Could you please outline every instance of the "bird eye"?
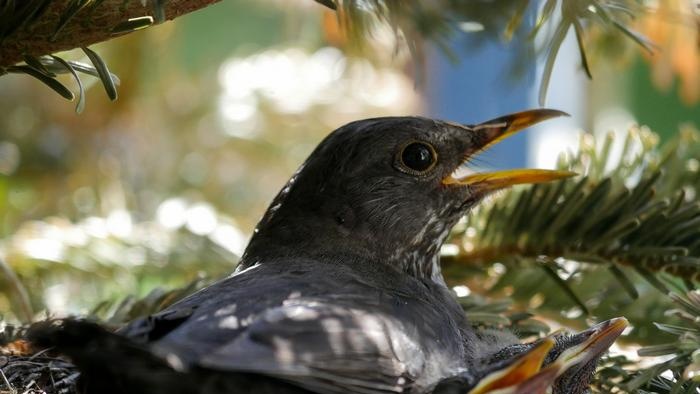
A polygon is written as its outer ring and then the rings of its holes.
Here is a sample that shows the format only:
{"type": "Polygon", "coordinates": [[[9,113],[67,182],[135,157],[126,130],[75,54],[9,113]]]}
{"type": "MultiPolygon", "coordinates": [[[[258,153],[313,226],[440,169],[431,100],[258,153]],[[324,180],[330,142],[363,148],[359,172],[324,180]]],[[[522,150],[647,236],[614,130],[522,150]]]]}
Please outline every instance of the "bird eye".
{"type": "Polygon", "coordinates": [[[403,147],[398,157],[401,165],[408,172],[416,175],[427,171],[435,165],[437,157],[435,150],[431,145],[423,142],[411,142],[403,147]]]}

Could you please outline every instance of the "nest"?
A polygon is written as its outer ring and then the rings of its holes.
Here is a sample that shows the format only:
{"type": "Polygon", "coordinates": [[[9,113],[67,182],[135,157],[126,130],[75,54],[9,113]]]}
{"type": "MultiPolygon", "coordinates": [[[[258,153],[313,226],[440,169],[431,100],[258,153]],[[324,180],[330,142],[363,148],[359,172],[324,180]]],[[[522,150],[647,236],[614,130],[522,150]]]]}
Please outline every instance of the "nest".
{"type": "Polygon", "coordinates": [[[75,366],[63,359],[45,355],[46,352],[40,352],[30,356],[19,355],[0,356],[0,394],[71,394],[77,392],[77,382],[79,374],[75,366]]]}
{"type": "Polygon", "coordinates": [[[29,344],[26,340],[22,339],[27,327],[4,326],[0,331],[0,394],[73,394],[78,392],[77,385],[79,374],[77,368],[68,361],[51,353],[51,349],[38,350],[29,344]]]}

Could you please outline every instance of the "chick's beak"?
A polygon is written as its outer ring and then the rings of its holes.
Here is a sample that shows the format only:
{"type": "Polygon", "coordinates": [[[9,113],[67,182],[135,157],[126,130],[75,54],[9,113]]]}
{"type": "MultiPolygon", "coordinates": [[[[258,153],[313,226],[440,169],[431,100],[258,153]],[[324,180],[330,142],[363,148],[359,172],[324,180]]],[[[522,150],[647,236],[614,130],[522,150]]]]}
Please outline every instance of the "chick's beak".
{"type": "MultiPolygon", "coordinates": [[[[523,129],[540,122],[551,118],[569,115],[561,111],[549,109],[535,109],[504,116],[473,126],[464,127],[467,131],[472,133],[474,143],[465,154],[466,159],[478,152],[483,150],[523,129]]],[[[471,186],[481,192],[486,192],[500,189],[519,184],[530,184],[548,182],[573,176],[577,174],[569,171],[534,169],[514,169],[508,170],[473,174],[458,178],[451,175],[442,180],[444,185],[454,185],[471,186]]]]}
{"type": "Polygon", "coordinates": [[[469,391],[467,394],[475,394],[512,393],[519,386],[521,382],[527,381],[538,374],[545,358],[556,342],[550,338],[546,338],[537,345],[520,357],[511,365],[503,369],[495,371],[486,376],[480,380],[478,385],[469,391]]]}
{"type": "Polygon", "coordinates": [[[624,317],[619,317],[602,322],[584,331],[580,334],[587,335],[586,339],[578,345],[571,347],[566,350],[553,362],[548,367],[559,371],[558,375],[575,365],[580,365],[598,357],[607,350],[629,325],[628,321],[624,317]]]}
{"type": "Polygon", "coordinates": [[[543,361],[555,343],[553,336],[547,337],[524,354],[512,364],[500,370],[494,371],[480,380],[478,385],[465,394],[545,394],[560,376],[585,364],[598,357],[609,348],[618,336],[624,331],[628,324],[626,318],[615,318],[596,325],[578,334],[586,338],[582,342],[566,349],[552,362],[542,368],[543,361]]]}
{"type": "Polygon", "coordinates": [[[556,379],[570,371],[575,371],[582,366],[602,355],[624,331],[628,325],[628,321],[624,318],[614,318],[598,324],[578,334],[588,337],[584,341],[577,345],[570,347],[563,352],[552,362],[528,379],[515,386],[511,392],[505,392],[497,394],[544,394],[549,387],[554,383],[556,379]]]}

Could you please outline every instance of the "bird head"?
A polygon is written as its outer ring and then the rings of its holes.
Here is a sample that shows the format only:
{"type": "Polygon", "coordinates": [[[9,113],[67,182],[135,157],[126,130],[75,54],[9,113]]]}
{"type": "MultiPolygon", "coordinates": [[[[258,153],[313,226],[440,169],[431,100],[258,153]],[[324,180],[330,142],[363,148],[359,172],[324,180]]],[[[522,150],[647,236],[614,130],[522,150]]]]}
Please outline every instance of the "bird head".
{"type": "Polygon", "coordinates": [[[526,345],[514,345],[503,349],[482,362],[477,371],[467,371],[462,374],[442,380],[433,390],[433,394],[580,394],[591,392],[587,389],[594,375],[598,360],[602,355],[624,331],[629,326],[626,318],[615,318],[600,323],[576,334],[553,334],[539,341],[526,345]]]}
{"type": "Polygon", "coordinates": [[[258,226],[246,253],[250,257],[276,249],[285,253],[309,253],[355,255],[367,259],[384,262],[417,276],[441,280],[437,260],[439,250],[449,231],[461,216],[489,193],[517,184],[546,182],[573,176],[568,171],[524,169],[456,176],[457,171],[476,154],[508,136],[532,124],[565,114],[557,110],[539,109],[503,116],[477,125],[465,125],[417,117],[390,117],[367,119],[350,123],[334,131],[319,144],[274,200],[258,226]]]}

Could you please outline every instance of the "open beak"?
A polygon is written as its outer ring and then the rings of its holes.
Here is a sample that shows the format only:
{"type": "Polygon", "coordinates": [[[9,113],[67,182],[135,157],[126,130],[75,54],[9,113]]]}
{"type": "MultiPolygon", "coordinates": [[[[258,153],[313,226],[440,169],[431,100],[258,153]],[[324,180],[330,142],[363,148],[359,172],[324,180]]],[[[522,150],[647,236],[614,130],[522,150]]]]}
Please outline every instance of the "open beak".
{"type": "MultiPolygon", "coordinates": [[[[478,152],[483,150],[517,132],[532,125],[551,118],[569,115],[561,111],[549,109],[536,109],[503,116],[477,125],[464,127],[470,132],[475,133],[473,140],[475,144],[465,154],[466,159],[478,152]]],[[[482,192],[488,192],[519,184],[530,184],[547,182],[571,177],[577,174],[569,171],[534,169],[514,169],[487,173],[477,173],[458,178],[451,175],[442,180],[444,185],[456,185],[471,186],[482,192]]]]}
{"type": "Polygon", "coordinates": [[[562,352],[557,359],[547,366],[548,369],[557,369],[557,376],[561,375],[570,368],[578,364],[582,365],[598,357],[607,350],[629,325],[628,321],[624,317],[619,317],[602,322],[576,335],[589,335],[584,341],[577,345],[571,347],[562,352]]]}
{"type": "Polygon", "coordinates": [[[615,318],[600,323],[576,335],[588,336],[584,341],[577,345],[570,347],[564,351],[552,362],[528,379],[514,387],[508,394],[544,394],[549,387],[553,385],[558,378],[572,369],[575,370],[602,355],[624,331],[628,325],[628,321],[624,318],[615,318]]]}
{"type": "Polygon", "coordinates": [[[479,394],[507,392],[511,391],[513,387],[518,386],[520,382],[526,381],[539,372],[545,358],[556,342],[550,337],[544,339],[538,344],[520,357],[512,364],[505,368],[491,373],[480,380],[477,386],[468,392],[468,394],[479,394]]]}
{"type": "Polygon", "coordinates": [[[563,351],[554,361],[542,368],[542,362],[554,345],[555,341],[551,335],[540,342],[509,366],[491,373],[479,381],[478,385],[466,394],[545,394],[558,378],[572,368],[577,368],[597,358],[607,350],[628,325],[626,318],[615,318],[598,324],[578,334],[586,338],[582,342],[563,351]]]}

